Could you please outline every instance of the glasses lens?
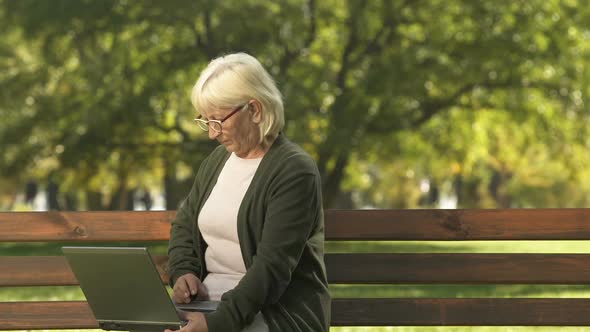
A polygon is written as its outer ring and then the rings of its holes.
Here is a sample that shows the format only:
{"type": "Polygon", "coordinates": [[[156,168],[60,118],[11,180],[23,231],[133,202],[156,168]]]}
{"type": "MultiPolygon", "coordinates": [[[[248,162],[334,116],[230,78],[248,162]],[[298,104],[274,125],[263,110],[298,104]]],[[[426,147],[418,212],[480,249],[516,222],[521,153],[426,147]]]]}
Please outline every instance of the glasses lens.
{"type": "Polygon", "coordinates": [[[222,128],[220,123],[218,122],[211,122],[213,121],[209,122],[209,127],[214,131],[218,133],[222,131],[222,128]]]}
{"type": "Polygon", "coordinates": [[[208,131],[209,129],[207,124],[204,120],[198,119],[196,119],[196,121],[199,127],[200,128],[205,131],[208,131]]]}

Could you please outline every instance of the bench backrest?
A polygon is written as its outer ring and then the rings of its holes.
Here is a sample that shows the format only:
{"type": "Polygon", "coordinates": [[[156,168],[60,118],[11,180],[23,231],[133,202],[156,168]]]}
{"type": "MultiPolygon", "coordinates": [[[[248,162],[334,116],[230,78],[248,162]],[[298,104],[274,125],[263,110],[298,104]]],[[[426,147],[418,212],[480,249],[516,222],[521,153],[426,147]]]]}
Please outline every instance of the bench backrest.
{"type": "MultiPolygon", "coordinates": [[[[507,210],[326,210],[326,240],[333,241],[443,240],[448,241],[481,240],[590,240],[590,209],[513,209],[507,210]]],[[[328,253],[325,258],[330,284],[590,284],[590,254],[513,254],[439,253],[328,253]]],[[[542,325],[577,326],[590,325],[590,299],[531,298],[338,298],[333,300],[332,321],[333,326],[428,325],[542,325]]],[[[0,212],[0,242],[89,242],[103,242],[168,241],[170,222],[176,213],[172,211],[157,212],[0,212]]],[[[45,301],[41,302],[0,302],[0,329],[96,328],[97,324],[86,302],[82,301],[45,301]]],[[[78,285],[77,281],[62,256],[0,256],[0,287],[78,285]]],[[[155,259],[164,283],[168,277],[165,270],[167,257],[158,255],[155,259]]]]}

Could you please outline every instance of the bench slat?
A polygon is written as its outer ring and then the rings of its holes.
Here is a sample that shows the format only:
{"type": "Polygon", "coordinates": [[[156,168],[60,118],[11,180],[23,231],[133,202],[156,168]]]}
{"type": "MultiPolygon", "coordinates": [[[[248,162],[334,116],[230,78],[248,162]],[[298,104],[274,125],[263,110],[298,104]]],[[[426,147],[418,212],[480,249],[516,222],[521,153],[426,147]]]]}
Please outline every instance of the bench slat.
{"type": "MultiPolygon", "coordinates": [[[[590,209],[505,209],[483,210],[472,209],[468,210],[325,210],[327,240],[590,240],[590,209]]],[[[175,217],[175,211],[164,211],[94,212],[0,212],[0,242],[41,241],[166,241],[169,237],[170,221],[175,217]]]]}
{"type": "MultiPolygon", "coordinates": [[[[76,278],[70,268],[65,257],[61,256],[0,256],[0,286],[64,286],[70,286],[79,284],[76,278]]],[[[164,284],[168,284],[168,276],[166,272],[167,256],[153,256],[154,262],[160,274],[164,284]]]]}
{"type": "MultiPolygon", "coordinates": [[[[329,254],[325,257],[328,272],[329,282],[333,284],[442,284],[590,284],[590,254],[329,254]]],[[[78,284],[64,257],[60,256],[44,256],[4,257],[0,256],[0,286],[54,286],[78,284]]],[[[154,260],[164,282],[169,282],[166,272],[167,256],[155,256],[154,260]]]]}
{"type": "Polygon", "coordinates": [[[57,212],[0,212],[0,242],[20,242],[24,241],[39,242],[68,241],[165,241],[169,240],[170,221],[175,215],[175,211],[125,212],[117,211],[93,212],[57,212]]]}
{"type": "Polygon", "coordinates": [[[467,299],[438,299],[416,298],[404,298],[400,299],[334,299],[332,305],[332,326],[590,326],[590,299],[547,299],[543,298],[533,299],[502,299],[498,298],[486,299],[471,298],[467,299]]]}
{"type": "Polygon", "coordinates": [[[98,324],[87,302],[83,301],[50,301],[48,302],[8,302],[0,303],[0,330],[25,329],[69,329],[92,328],[98,328],[98,324]]]}
{"type": "Polygon", "coordinates": [[[0,256],[0,265],[2,268],[0,271],[0,286],[61,286],[78,285],[78,281],[74,276],[65,258],[61,256],[0,256]]]}
{"type": "MultiPolygon", "coordinates": [[[[332,305],[332,326],[477,326],[590,326],[590,299],[448,299],[402,298],[400,299],[334,299],[332,305]]],[[[56,302],[10,302],[0,303],[0,330],[23,329],[53,329],[62,328],[66,329],[97,328],[98,326],[93,315],[86,302],[78,301],[56,302]]]]}
{"type": "Polygon", "coordinates": [[[327,254],[325,258],[330,283],[343,283],[360,284],[364,283],[383,284],[391,283],[406,284],[561,284],[590,284],[590,254],[478,254],[460,253],[450,254],[444,254],[327,254]]]}
{"type": "Polygon", "coordinates": [[[468,210],[326,210],[325,214],[326,222],[326,240],[332,240],[586,240],[590,239],[590,209],[470,209],[468,210]]]}

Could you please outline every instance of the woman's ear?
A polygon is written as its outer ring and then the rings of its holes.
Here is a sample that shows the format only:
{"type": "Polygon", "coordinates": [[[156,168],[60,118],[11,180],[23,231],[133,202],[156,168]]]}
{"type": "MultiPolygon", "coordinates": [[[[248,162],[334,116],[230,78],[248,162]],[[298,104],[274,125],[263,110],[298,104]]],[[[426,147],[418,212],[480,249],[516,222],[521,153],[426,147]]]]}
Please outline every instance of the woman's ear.
{"type": "Polygon", "coordinates": [[[252,100],[250,103],[249,110],[250,113],[254,123],[258,124],[262,122],[262,107],[261,103],[256,100],[252,100]]]}

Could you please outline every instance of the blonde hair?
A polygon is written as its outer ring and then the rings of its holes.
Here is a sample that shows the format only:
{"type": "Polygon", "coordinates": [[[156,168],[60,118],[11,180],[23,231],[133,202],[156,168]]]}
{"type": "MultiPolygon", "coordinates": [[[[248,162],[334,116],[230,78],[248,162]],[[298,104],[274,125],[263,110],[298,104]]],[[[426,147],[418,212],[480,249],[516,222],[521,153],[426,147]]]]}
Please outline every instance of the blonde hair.
{"type": "Polygon", "coordinates": [[[262,106],[262,118],[259,124],[260,130],[260,144],[266,144],[277,136],[284,126],[284,112],[282,96],[273,79],[256,58],[246,53],[236,53],[214,58],[201,73],[191,92],[191,101],[198,113],[210,108],[231,108],[248,102],[253,99],[259,101],[262,106]]]}

